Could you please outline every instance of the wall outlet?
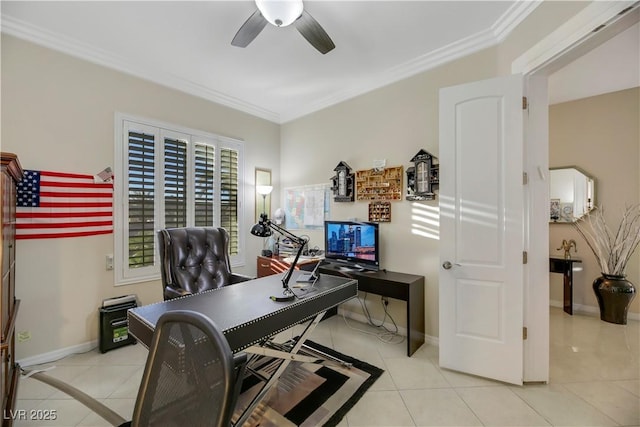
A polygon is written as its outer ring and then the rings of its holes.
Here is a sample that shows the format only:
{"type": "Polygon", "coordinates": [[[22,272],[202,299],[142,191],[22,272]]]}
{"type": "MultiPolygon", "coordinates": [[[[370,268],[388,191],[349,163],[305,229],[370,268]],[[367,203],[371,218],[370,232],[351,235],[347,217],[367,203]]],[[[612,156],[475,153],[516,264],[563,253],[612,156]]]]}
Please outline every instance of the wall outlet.
{"type": "Polygon", "coordinates": [[[113,254],[110,254],[106,255],[105,267],[107,271],[113,270],[114,269],[113,262],[114,264],[114,259],[113,254]]]}
{"type": "Polygon", "coordinates": [[[21,331],[17,333],[17,338],[18,342],[23,342],[27,341],[31,339],[31,335],[30,331],[21,331]]]}

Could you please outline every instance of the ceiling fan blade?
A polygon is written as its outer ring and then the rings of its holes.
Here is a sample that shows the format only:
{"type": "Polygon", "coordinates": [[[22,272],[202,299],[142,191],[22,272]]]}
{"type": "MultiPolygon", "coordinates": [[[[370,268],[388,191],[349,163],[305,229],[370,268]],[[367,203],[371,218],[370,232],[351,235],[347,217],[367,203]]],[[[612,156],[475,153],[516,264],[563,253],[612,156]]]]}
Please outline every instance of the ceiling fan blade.
{"type": "Polygon", "coordinates": [[[250,44],[264,28],[268,22],[262,15],[259,10],[256,10],[240,28],[234,37],[231,43],[233,46],[242,47],[244,48],[250,44]]]}
{"type": "Polygon", "coordinates": [[[334,43],[325,31],[315,19],[310,14],[305,11],[302,14],[295,22],[296,28],[308,42],[324,55],[336,47],[334,43]]]}

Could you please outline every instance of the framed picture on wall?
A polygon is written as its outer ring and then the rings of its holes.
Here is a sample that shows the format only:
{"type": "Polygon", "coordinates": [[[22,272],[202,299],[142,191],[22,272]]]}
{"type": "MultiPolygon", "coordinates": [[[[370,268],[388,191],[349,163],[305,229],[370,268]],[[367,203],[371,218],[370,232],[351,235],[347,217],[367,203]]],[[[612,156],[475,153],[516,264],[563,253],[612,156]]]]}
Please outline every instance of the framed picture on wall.
{"type": "Polygon", "coordinates": [[[561,214],[560,199],[550,199],[550,220],[553,221],[558,221],[560,218],[561,214]]]}
{"type": "Polygon", "coordinates": [[[568,222],[572,222],[574,221],[573,208],[573,203],[561,203],[560,207],[561,209],[560,213],[562,220],[568,222]]]}

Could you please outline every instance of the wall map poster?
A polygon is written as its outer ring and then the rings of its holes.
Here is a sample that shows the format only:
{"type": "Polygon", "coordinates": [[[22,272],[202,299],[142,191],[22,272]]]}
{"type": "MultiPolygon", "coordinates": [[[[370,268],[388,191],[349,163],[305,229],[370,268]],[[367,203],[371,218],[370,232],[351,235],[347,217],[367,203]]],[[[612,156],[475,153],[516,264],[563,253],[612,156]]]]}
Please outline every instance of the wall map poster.
{"type": "Polygon", "coordinates": [[[285,215],[285,225],[287,229],[299,229],[320,228],[324,226],[324,220],[330,218],[330,199],[331,193],[329,184],[318,184],[305,186],[285,188],[284,191],[285,201],[284,205],[285,215]]]}

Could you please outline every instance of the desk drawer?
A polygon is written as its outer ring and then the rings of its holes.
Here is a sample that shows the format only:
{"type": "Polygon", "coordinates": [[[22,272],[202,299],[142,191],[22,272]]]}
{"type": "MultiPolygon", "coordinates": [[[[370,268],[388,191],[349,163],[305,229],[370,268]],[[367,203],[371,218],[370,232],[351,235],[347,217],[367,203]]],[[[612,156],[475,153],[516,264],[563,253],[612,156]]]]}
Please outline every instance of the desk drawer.
{"type": "Polygon", "coordinates": [[[272,269],[272,259],[267,257],[259,256],[257,258],[257,276],[258,278],[272,275],[277,273],[272,269]]]}
{"type": "MultiPolygon", "coordinates": [[[[257,277],[259,278],[277,274],[283,273],[290,268],[290,264],[284,261],[284,258],[280,257],[271,257],[257,256],[257,277]]],[[[298,261],[296,268],[298,270],[303,270],[312,271],[318,261],[314,260],[303,259],[298,261]]]]}

